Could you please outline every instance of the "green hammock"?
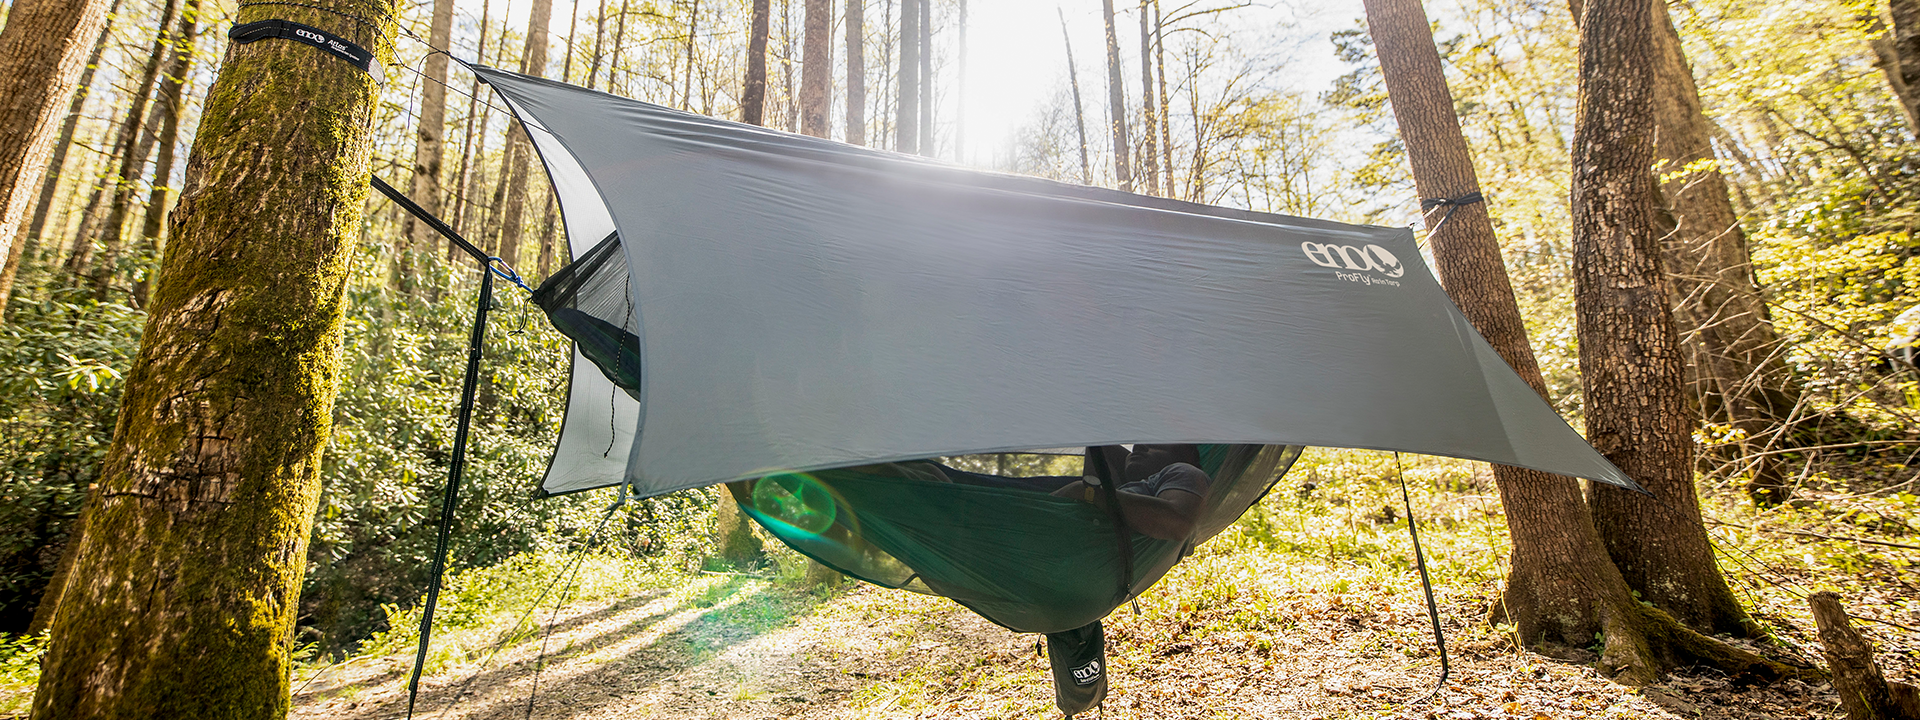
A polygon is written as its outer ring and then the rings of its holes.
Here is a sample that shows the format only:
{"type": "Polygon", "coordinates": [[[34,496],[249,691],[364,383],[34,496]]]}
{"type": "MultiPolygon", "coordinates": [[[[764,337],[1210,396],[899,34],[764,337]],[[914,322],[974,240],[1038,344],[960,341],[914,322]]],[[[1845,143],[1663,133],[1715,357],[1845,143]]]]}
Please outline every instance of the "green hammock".
{"type": "Polygon", "coordinates": [[[1050,496],[1044,490],[1078,478],[1012,480],[942,467],[955,482],[930,482],[913,476],[910,465],[890,464],[769,476],[755,483],[754,498],[741,504],[744,512],[789,547],[845,574],[877,585],[948,597],[1000,625],[1019,632],[1053,633],[1087,626],[1152,585],[1197,544],[1217,534],[1261,498],[1298,457],[1300,446],[1258,445],[1201,445],[1202,467],[1214,480],[1192,537],[1185,541],[1161,540],[1130,533],[1132,584],[1123,590],[1122,578],[1130,574],[1108,512],[1088,503],[1050,496]]]}

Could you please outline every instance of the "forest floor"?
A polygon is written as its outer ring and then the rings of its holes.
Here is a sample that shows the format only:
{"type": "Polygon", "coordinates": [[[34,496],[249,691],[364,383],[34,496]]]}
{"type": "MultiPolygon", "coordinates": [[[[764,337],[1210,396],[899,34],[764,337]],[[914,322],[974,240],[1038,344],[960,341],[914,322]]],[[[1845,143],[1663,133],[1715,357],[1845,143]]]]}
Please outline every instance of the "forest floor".
{"type": "MultiPolygon", "coordinates": [[[[1613,684],[1587,664],[1550,659],[1515,648],[1506,631],[1484,620],[1501,582],[1505,537],[1493,496],[1469,467],[1437,461],[1408,470],[1428,489],[1415,503],[1435,574],[1451,657],[1452,676],[1437,696],[1426,699],[1440,672],[1419,587],[1378,459],[1346,452],[1309,459],[1261,508],[1177,567],[1163,582],[1108,619],[1110,687],[1103,718],[1840,718],[1837,698],[1827,683],[1792,680],[1750,687],[1710,671],[1674,673],[1656,685],[1634,688],[1613,684]]],[[[861,585],[809,589],[791,580],[739,574],[704,574],[621,597],[570,603],[553,615],[550,637],[522,632],[496,654],[479,650],[441,663],[422,682],[417,718],[662,718],[969,718],[1058,717],[1038,636],[1008,632],[943,599],[861,585]]],[[[1820,658],[1803,597],[1813,590],[1837,589],[1860,621],[1890,678],[1920,681],[1920,591],[1908,577],[1920,554],[1905,519],[1920,503],[1912,494],[1865,498],[1833,491],[1824,502],[1761,514],[1738,502],[1706,503],[1729,576],[1776,642],[1752,646],[1776,657],[1820,658]],[[1795,533],[1872,538],[1877,528],[1884,544],[1837,542],[1795,533]]],[[[307,669],[297,676],[294,717],[303,720],[385,720],[406,715],[408,652],[307,669]]]]}

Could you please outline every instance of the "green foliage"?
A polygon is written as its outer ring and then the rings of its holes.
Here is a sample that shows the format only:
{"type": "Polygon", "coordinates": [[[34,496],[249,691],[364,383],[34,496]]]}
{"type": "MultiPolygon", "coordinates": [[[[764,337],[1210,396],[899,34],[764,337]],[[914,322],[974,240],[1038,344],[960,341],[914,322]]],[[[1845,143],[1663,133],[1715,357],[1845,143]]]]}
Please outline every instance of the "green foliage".
{"type": "Polygon", "coordinates": [[[0,634],[0,714],[24,714],[30,707],[33,689],[37,685],[40,673],[40,658],[45,652],[45,643],[40,638],[32,636],[0,634]]]}
{"type": "Polygon", "coordinates": [[[146,314],[120,304],[70,300],[61,293],[40,302],[15,302],[10,320],[0,327],[0,632],[23,632],[31,619],[40,595],[55,569],[72,523],[77,517],[111,440],[125,368],[129,367],[146,314]]]}

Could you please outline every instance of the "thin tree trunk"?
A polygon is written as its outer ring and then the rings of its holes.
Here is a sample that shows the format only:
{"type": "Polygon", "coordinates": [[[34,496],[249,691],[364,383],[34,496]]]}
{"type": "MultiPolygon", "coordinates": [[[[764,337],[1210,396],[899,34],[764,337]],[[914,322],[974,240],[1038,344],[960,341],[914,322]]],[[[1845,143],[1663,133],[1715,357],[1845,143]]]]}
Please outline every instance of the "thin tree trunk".
{"type": "MultiPolygon", "coordinates": [[[[67,589],[55,616],[34,706],[34,716],[77,720],[113,717],[283,717],[289,708],[289,652],[335,394],[348,259],[360,230],[378,89],[370,76],[298,42],[261,42],[231,46],[220,78],[211,89],[140,350],[128,375],[117,426],[81,531],[67,589]]],[[[284,18],[333,30],[389,61],[397,7],[391,2],[309,0],[322,9],[264,5],[240,8],[239,22],[284,18]],[[371,29],[325,10],[351,13],[375,23],[371,29]]]]}
{"type": "Polygon", "coordinates": [[[685,48],[685,57],[687,72],[683,80],[683,108],[691,110],[691,84],[696,66],[695,50],[699,19],[699,0],[692,0],[689,25],[685,48]]]}
{"type": "Polygon", "coordinates": [[[784,129],[791,132],[799,132],[799,106],[794,75],[796,69],[794,39],[792,28],[792,5],[790,0],[782,0],[782,30],[781,63],[783,87],[783,103],[784,129]]]}
{"type": "Polygon", "coordinates": [[[919,72],[919,14],[920,0],[902,0],[899,32],[900,44],[899,69],[897,73],[896,125],[895,129],[896,151],[909,154],[918,153],[920,148],[918,130],[919,72]]]}
{"type": "Polygon", "coordinates": [[[614,79],[621,66],[621,56],[625,44],[624,40],[628,10],[628,0],[621,0],[607,73],[607,87],[609,92],[624,95],[626,91],[626,87],[624,83],[616,87],[614,79]]]}
{"type": "Polygon", "coordinates": [[[832,71],[831,52],[832,0],[805,0],[802,79],[800,90],[800,132],[815,137],[827,137],[829,133],[832,71]]]}
{"type": "MultiPolygon", "coordinates": [[[[428,212],[437,215],[442,211],[443,186],[441,180],[446,130],[446,98],[449,85],[448,57],[441,53],[431,53],[425,60],[420,113],[412,171],[410,198],[428,212]]],[[[434,0],[428,41],[434,48],[446,48],[450,45],[454,6],[454,0],[434,0]]],[[[413,252],[428,252],[435,246],[439,236],[434,230],[408,215],[405,221],[413,252]]],[[[404,284],[411,273],[402,253],[403,265],[400,275],[404,284]]]]}
{"type": "MultiPolygon", "coordinates": [[[[1612,487],[1595,487],[1588,500],[1612,558],[1628,583],[1647,600],[1698,630],[1744,634],[1756,632],[1720,573],[1700,513],[1694,488],[1692,427],[1683,391],[1683,362],[1662,266],[1662,240],[1670,230],[1662,224],[1658,182],[1653,175],[1657,64],[1661,62],[1653,0],[1597,0],[1587,3],[1581,24],[1581,107],[1576,128],[1572,201],[1575,298],[1588,439],[1597,450],[1656,495],[1654,500],[1612,487]]],[[[1718,235],[1728,228],[1701,229],[1718,235]]]]}
{"type": "Polygon", "coordinates": [[[178,20],[179,0],[167,0],[163,8],[154,46],[144,69],[141,88],[129,113],[127,128],[140,128],[128,138],[116,173],[110,177],[111,199],[100,230],[101,255],[88,278],[94,297],[104,299],[116,273],[119,258],[125,249],[125,226],[136,195],[135,183],[142,173],[157,137],[155,123],[160,120],[159,112],[148,111],[163,67],[174,61],[174,39],[169,30],[178,20]],[[152,114],[136,122],[135,112],[152,114]]]}
{"type": "Polygon", "coordinates": [[[1870,642],[1852,627],[1849,616],[1836,593],[1823,590],[1808,597],[1825,658],[1832,675],[1832,684],[1848,720],[1920,720],[1920,691],[1913,686],[1887,681],[1873,658],[1874,651],[1870,642]]]}
{"type": "MultiPolygon", "coordinates": [[[[1577,484],[1570,479],[1508,466],[1493,467],[1512,541],[1511,574],[1495,617],[1513,622],[1524,645],[1561,657],[1576,657],[1599,637],[1602,643],[1601,669],[1618,681],[1635,684],[1651,682],[1678,657],[1698,658],[1716,665],[1762,674],[1787,670],[1687,630],[1662,612],[1641,605],[1631,595],[1617,567],[1609,559],[1577,484]]],[[[1429,198],[1456,198],[1478,188],[1469,150],[1459,125],[1426,14],[1417,0],[1366,0],[1367,20],[1419,194],[1429,198]]],[[[1429,234],[1436,268],[1444,288],[1488,342],[1538,394],[1546,395],[1484,203],[1459,207],[1441,232],[1429,234]]],[[[1435,214],[1427,222],[1437,224],[1442,216],[1435,214]]]]}
{"type": "Polygon", "coordinates": [[[1158,124],[1156,113],[1155,87],[1153,79],[1153,43],[1150,0],[1141,0],[1139,9],[1140,39],[1141,50],[1140,57],[1142,86],[1143,142],[1142,162],[1145,173],[1143,189],[1144,194],[1157,194],[1159,186],[1158,151],[1156,139],[1158,124]]]}
{"type": "Polygon", "coordinates": [[[967,42],[968,9],[966,0],[959,0],[958,37],[958,62],[956,86],[957,95],[954,128],[954,155],[956,162],[965,162],[965,131],[968,51],[967,42]]]}
{"type": "Polygon", "coordinates": [[[606,11],[606,0],[599,0],[598,7],[595,17],[594,39],[591,52],[589,69],[584,86],[589,89],[593,89],[597,80],[602,58],[604,27],[604,22],[606,11]]]}
{"type": "Polygon", "coordinates": [[[1164,197],[1176,197],[1175,170],[1171,137],[1170,110],[1170,97],[1167,86],[1165,61],[1164,28],[1161,12],[1160,0],[1153,0],[1154,20],[1154,51],[1158,84],[1159,126],[1163,173],[1165,177],[1164,197]]]}
{"type": "MultiPolygon", "coordinates": [[[[76,287],[93,285],[96,298],[101,294],[95,266],[103,263],[95,258],[95,246],[114,213],[110,209],[121,195],[121,188],[128,184],[129,166],[144,163],[145,158],[133,158],[141,134],[159,65],[166,46],[166,28],[171,27],[178,0],[167,0],[162,9],[154,49],[144,65],[140,77],[130,88],[129,103],[117,128],[108,161],[111,171],[96,183],[80,226],[73,239],[64,270],[68,281],[76,287]]],[[[109,275],[112,270],[113,259],[110,255],[103,260],[109,275]]],[[[123,211],[118,219],[125,219],[123,211]]]]}
{"type": "MultiPolygon", "coordinates": [[[[72,89],[68,112],[51,147],[52,155],[42,172],[44,177],[31,219],[23,231],[16,233],[10,243],[6,243],[4,267],[0,269],[0,315],[4,315],[20,265],[28,249],[41,244],[45,225],[62,178],[65,160],[91,89],[91,83],[110,37],[110,26],[104,18],[100,24],[93,47],[72,89]]],[[[114,0],[102,17],[110,18],[117,14],[122,0],[114,0]]],[[[0,207],[0,223],[6,222],[4,207],[0,207]]],[[[16,182],[31,184],[30,180],[21,177],[16,182]]],[[[4,45],[0,45],[0,52],[6,52],[4,45]]],[[[0,236],[7,232],[0,228],[0,236]]],[[[11,136],[0,135],[11,141],[11,136]]]]}
{"type": "MultiPolygon", "coordinates": [[[[480,84],[477,76],[469,87],[469,99],[460,161],[453,198],[452,227],[464,234],[471,232],[466,220],[473,205],[469,195],[475,182],[476,166],[475,157],[484,157],[484,145],[487,139],[485,129],[490,120],[490,113],[479,104],[480,84]]],[[[488,34],[490,28],[490,0],[483,0],[479,35],[476,52],[476,63],[485,64],[488,34]]],[[[601,16],[597,18],[594,64],[589,74],[587,87],[591,88],[599,67],[600,29],[604,22],[605,1],[601,1],[601,16]]],[[[458,250],[449,240],[445,249],[449,258],[455,257],[458,250]]]]}
{"type": "MultiPolygon", "coordinates": [[[[515,124],[509,134],[509,146],[507,155],[509,179],[504,206],[499,256],[509,265],[517,265],[525,209],[530,161],[533,151],[523,128],[515,124]]],[[[529,11],[528,29],[519,72],[542,77],[548,64],[548,45],[551,20],[552,0],[534,0],[529,11]]],[[[540,276],[546,275],[544,264],[540,276]]],[[[542,248],[543,257],[547,249],[542,248]]]]}
{"type": "Polygon", "coordinates": [[[1108,72],[1109,117],[1116,182],[1121,190],[1130,192],[1133,188],[1128,150],[1129,146],[1126,103],[1124,95],[1124,82],[1114,15],[1113,0],[1102,0],[1108,72]]]}
{"type": "Polygon", "coordinates": [[[1077,68],[1072,53],[1070,36],[1063,12],[1060,8],[1055,7],[1060,19],[1068,64],[1070,85],[1074,108],[1082,183],[1088,185],[1092,184],[1081,89],[1078,81],[1077,68]]]}
{"type": "Polygon", "coordinates": [[[864,46],[865,31],[864,18],[864,0],[846,0],[846,35],[845,39],[847,56],[846,71],[847,81],[846,122],[845,139],[850,145],[866,145],[866,120],[865,105],[867,101],[864,46]]]}
{"type": "Polygon", "coordinates": [[[1920,0],[1889,0],[1885,24],[1876,16],[1873,24],[1884,27],[1870,42],[1882,71],[1902,110],[1910,132],[1920,138],[1920,0]]]}
{"type": "Polygon", "coordinates": [[[753,0],[746,60],[746,74],[744,79],[741,106],[741,121],[753,125],[763,125],[766,93],[766,68],[767,47],[770,25],[771,0],[753,0]]]}
{"type": "Polygon", "coordinates": [[[188,0],[181,16],[174,54],[165,72],[156,108],[162,115],[152,185],[140,233],[139,266],[143,272],[139,273],[133,288],[133,301],[136,306],[143,307],[148,303],[154,272],[157,268],[162,232],[168,207],[167,201],[175,162],[175,148],[178,141],[180,115],[185,102],[184,93],[191,67],[198,33],[197,22],[200,10],[200,0],[188,0]]]}
{"type": "Polygon", "coordinates": [[[936,154],[936,136],[934,126],[934,102],[932,64],[934,51],[931,39],[932,9],[931,0],[920,0],[919,17],[919,74],[918,78],[920,97],[918,104],[919,112],[919,125],[917,131],[921,156],[932,157],[936,154]]]}

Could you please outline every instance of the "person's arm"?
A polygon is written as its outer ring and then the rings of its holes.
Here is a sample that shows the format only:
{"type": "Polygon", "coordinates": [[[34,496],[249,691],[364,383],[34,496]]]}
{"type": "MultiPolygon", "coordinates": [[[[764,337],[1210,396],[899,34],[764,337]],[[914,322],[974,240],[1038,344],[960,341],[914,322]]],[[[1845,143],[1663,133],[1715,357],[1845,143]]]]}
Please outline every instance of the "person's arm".
{"type": "MultiPolygon", "coordinates": [[[[1156,497],[1128,492],[1116,492],[1123,518],[1131,530],[1157,539],[1170,540],[1183,540],[1191,534],[1204,508],[1204,498],[1200,495],[1180,488],[1169,488],[1156,497]]],[[[1050,494],[1059,497],[1090,502],[1103,509],[1107,507],[1105,490],[1089,485],[1082,480],[1073,482],[1050,494]]]]}

